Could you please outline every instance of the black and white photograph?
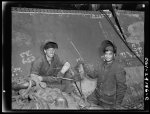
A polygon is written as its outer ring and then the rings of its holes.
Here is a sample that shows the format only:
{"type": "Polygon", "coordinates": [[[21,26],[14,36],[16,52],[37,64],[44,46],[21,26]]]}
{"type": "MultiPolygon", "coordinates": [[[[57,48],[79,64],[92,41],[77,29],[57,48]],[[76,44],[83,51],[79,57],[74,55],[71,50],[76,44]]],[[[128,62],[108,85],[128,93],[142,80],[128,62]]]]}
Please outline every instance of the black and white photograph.
{"type": "Polygon", "coordinates": [[[145,80],[144,67],[145,57],[144,59],[145,29],[145,14],[144,9],[147,5],[144,3],[107,3],[68,3],[70,4],[64,3],[38,2],[36,3],[29,2],[24,4],[23,3],[17,4],[11,8],[11,86],[11,109],[16,111],[21,110],[29,111],[36,110],[42,110],[46,111],[55,110],[83,110],[87,111],[92,110],[104,111],[121,110],[144,110],[144,103],[146,99],[144,96],[145,90],[149,91],[149,88],[146,90],[144,80],[145,80]]]}

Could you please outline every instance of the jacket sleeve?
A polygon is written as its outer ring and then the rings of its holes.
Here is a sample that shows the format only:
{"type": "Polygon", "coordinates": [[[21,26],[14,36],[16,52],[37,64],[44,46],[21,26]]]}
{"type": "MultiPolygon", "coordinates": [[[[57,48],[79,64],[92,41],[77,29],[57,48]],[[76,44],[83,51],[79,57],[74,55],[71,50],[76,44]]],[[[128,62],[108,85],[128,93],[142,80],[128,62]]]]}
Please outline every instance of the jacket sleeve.
{"type": "Polygon", "coordinates": [[[42,61],[41,58],[36,59],[33,63],[32,61],[30,73],[33,74],[39,75],[41,66],[42,65],[42,61]]]}
{"type": "Polygon", "coordinates": [[[124,69],[122,67],[119,71],[119,72],[116,73],[116,79],[117,83],[116,88],[117,86],[116,91],[116,104],[121,104],[124,97],[127,89],[126,80],[126,73],[124,69]]]}
{"type": "Polygon", "coordinates": [[[54,62],[55,60],[55,66],[57,69],[55,71],[56,76],[58,72],[59,74],[59,72],[63,66],[64,64],[64,62],[60,60],[61,59],[57,56],[59,55],[55,55],[54,62]]]}

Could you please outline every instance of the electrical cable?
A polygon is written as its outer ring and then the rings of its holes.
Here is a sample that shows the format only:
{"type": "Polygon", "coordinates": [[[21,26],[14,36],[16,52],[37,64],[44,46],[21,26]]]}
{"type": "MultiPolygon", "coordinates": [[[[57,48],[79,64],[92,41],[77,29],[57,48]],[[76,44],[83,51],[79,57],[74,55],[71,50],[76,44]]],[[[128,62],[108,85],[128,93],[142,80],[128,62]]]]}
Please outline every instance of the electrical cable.
{"type": "Polygon", "coordinates": [[[116,28],[110,19],[104,11],[100,10],[101,13],[104,14],[104,15],[108,21],[115,31],[119,37],[124,43],[127,47],[136,57],[144,66],[144,63],[132,50],[128,45],[128,44],[125,39],[124,41],[121,35],[120,35],[116,29],[116,28]]]}
{"type": "Polygon", "coordinates": [[[126,39],[120,25],[119,21],[115,12],[114,8],[112,6],[112,14],[119,29],[124,40],[126,41],[126,39]]]}

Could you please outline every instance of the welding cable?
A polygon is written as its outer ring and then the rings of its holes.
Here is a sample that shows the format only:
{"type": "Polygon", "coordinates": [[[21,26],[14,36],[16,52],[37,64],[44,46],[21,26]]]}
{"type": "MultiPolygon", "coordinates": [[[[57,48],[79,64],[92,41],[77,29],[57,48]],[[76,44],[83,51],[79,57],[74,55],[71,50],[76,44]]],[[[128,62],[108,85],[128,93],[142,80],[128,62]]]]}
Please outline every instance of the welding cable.
{"type": "Polygon", "coordinates": [[[118,32],[116,28],[110,19],[104,11],[100,10],[101,13],[104,14],[104,15],[110,24],[113,28],[115,32],[116,32],[119,37],[127,47],[136,57],[144,66],[144,63],[132,50],[128,45],[128,44],[125,40],[124,41],[122,37],[118,32]]]}
{"type": "Polygon", "coordinates": [[[128,48],[136,57],[140,62],[144,65],[143,61],[136,55],[128,45],[129,44],[125,41],[123,39],[116,29],[114,25],[110,19],[105,12],[102,11],[102,12],[110,24],[111,24],[115,31],[119,36],[119,37],[124,43],[128,48]]]}
{"type": "Polygon", "coordinates": [[[124,40],[125,42],[126,40],[125,36],[121,28],[119,21],[115,12],[114,8],[112,6],[112,11],[111,11],[116,23],[116,24],[118,27],[122,36],[124,40]]]}

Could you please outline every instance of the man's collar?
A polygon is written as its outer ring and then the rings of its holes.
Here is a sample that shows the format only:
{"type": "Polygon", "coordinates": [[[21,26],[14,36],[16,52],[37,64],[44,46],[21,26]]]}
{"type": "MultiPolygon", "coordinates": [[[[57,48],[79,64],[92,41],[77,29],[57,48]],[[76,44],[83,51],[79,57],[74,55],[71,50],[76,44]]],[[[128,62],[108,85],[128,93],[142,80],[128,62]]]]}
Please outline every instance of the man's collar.
{"type": "Polygon", "coordinates": [[[104,64],[106,66],[110,66],[116,61],[114,60],[113,59],[111,63],[109,63],[105,61],[104,64]]]}
{"type": "Polygon", "coordinates": [[[113,60],[109,62],[106,62],[107,65],[111,65],[112,64],[114,60],[113,60]]]}

